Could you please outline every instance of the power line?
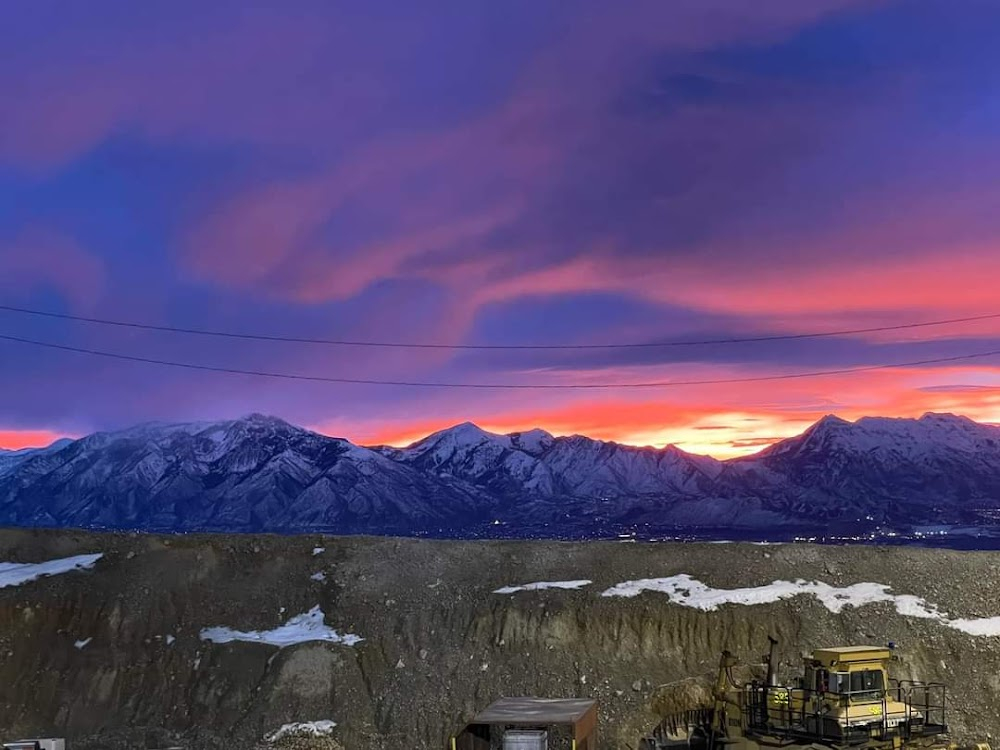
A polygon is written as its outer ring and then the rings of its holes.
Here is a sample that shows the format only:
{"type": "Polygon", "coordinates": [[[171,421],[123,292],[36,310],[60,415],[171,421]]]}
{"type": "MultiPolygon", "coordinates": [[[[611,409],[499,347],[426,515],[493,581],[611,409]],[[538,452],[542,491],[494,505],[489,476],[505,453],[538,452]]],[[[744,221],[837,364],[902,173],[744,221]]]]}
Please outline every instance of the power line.
{"type": "Polygon", "coordinates": [[[736,338],[727,338],[700,340],[678,340],[663,342],[584,344],[514,344],[510,345],[423,343],[316,338],[248,333],[147,324],[129,321],[95,318],[4,305],[0,305],[1,311],[110,326],[164,332],[247,340],[338,346],[417,349],[476,350],[574,350],[629,349],[734,344],[832,337],[904,330],[996,319],[1000,318],[1000,313],[904,324],[832,331],[736,338]]]}
{"type": "Polygon", "coordinates": [[[530,389],[559,389],[563,390],[664,388],[680,386],[734,384],[801,379],[890,369],[894,369],[977,359],[1000,355],[1000,350],[896,363],[757,377],[722,379],[664,381],[629,383],[524,384],[502,383],[467,383],[360,379],[305,375],[213,366],[156,359],[63,345],[6,335],[0,335],[0,339],[30,345],[121,360],[195,370],[293,380],[345,384],[401,386],[431,388],[529,390],[530,389]]]}

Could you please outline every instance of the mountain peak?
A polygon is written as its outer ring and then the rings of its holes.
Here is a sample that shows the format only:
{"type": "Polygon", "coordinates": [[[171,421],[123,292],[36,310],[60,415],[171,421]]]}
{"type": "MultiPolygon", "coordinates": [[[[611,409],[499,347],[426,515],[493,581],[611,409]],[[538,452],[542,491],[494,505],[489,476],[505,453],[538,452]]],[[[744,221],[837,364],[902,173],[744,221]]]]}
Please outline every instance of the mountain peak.
{"type": "Polygon", "coordinates": [[[793,443],[800,447],[810,444],[817,444],[825,442],[835,437],[846,433],[858,425],[833,414],[827,414],[810,426],[801,435],[774,444],[766,449],[761,453],[775,453],[782,452],[793,443]]]}
{"type": "Polygon", "coordinates": [[[465,421],[460,423],[436,432],[431,436],[452,436],[457,439],[463,441],[481,441],[485,439],[493,439],[501,436],[487,431],[470,421],[465,421]]]}
{"type": "Polygon", "coordinates": [[[202,430],[214,432],[221,430],[234,437],[249,437],[261,434],[286,435],[308,432],[304,429],[275,416],[257,413],[253,413],[246,416],[226,422],[221,422],[203,426],[202,430]]]}
{"type": "Polygon", "coordinates": [[[443,449],[450,451],[456,448],[466,449],[488,443],[509,444],[509,438],[486,431],[470,421],[466,421],[432,433],[408,446],[406,450],[416,450],[423,451],[434,448],[434,450],[443,449]]]}

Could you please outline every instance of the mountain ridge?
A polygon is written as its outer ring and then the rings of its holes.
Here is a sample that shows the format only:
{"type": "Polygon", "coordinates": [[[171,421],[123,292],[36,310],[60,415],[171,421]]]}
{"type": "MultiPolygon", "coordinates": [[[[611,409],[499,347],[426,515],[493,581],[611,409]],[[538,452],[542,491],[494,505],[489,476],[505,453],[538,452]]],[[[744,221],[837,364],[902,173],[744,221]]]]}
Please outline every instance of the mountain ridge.
{"type": "Polygon", "coordinates": [[[564,439],[581,438],[596,442],[646,450],[674,450],[693,456],[708,458],[724,463],[743,461],[757,457],[776,445],[795,439],[824,424],[861,425],[871,421],[914,423],[930,420],[942,420],[959,422],[1000,430],[1000,424],[977,422],[966,416],[945,412],[925,412],[918,418],[900,417],[863,416],[853,422],[832,413],[823,416],[799,435],[780,439],[752,454],[716,459],[709,455],[688,451],[673,443],[668,443],[662,446],[599,439],[576,433],[569,435],[555,436],[540,427],[506,433],[492,432],[468,420],[437,430],[404,446],[355,443],[346,438],[321,432],[291,423],[281,417],[253,412],[242,417],[225,420],[211,420],[188,422],[148,421],[115,430],[99,430],[78,438],[60,437],[48,445],[13,449],[0,447],[0,454],[27,453],[64,445],[96,435],[115,434],[159,428],[179,429],[216,427],[220,425],[242,423],[279,424],[332,439],[348,441],[357,446],[374,450],[403,450],[408,449],[435,436],[458,431],[476,431],[482,435],[497,438],[510,438],[529,435],[532,439],[564,439]]]}
{"type": "Polygon", "coordinates": [[[752,533],[835,527],[855,536],[886,527],[901,529],[948,525],[991,526],[1000,509],[1000,428],[952,414],[927,413],[916,419],[865,417],[852,422],[828,414],[797,436],[777,442],[752,455],[725,460],[689,453],[678,447],[633,446],[576,435],[555,437],[541,428],[498,435],[467,421],[433,433],[405,447],[363,446],[298,427],[278,418],[255,413],[236,420],[176,424],[156,422],[55,443],[45,448],[0,454],[0,525],[126,528],[153,531],[326,532],[461,536],[607,536],[638,531],[679,533],[701,529],[743,530],[752,533]]]}

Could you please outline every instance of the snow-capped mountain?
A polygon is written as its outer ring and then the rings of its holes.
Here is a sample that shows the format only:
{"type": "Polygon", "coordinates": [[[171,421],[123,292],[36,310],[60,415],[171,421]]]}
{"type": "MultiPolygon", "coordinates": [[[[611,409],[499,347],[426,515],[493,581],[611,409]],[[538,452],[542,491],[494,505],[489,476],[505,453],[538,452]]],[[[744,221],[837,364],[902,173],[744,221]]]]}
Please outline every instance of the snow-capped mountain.
{"type": "Polygon", "coordinates": [[[878,525],[901,528],[919,524],[989,524],[1000,505],[1000,428],[953,415],[928,413],[919,419],[864,418],[852,423],[829,415],[800,435],[774,445],[753,456],[727,461],[692,455],[675,448],[640,448],[578,436],[555,437],[539,429],[501,436],[466,423],[435,433],[406,448],[365,447],[298,428],[276,418],[254,415],[240,420],[199,424],[153,424],[61,442],[43,449],[0,453],[0,524],[178,530],[372,533],[478,535],[488,528],[496,535],[596,536],[639,526],[648,529],[816,528],[828,523],[858,533],[878,525]]]}
{"type": "Polygon", "coordinates": [[[404,533],[412,528],[447,526],[453,519],[474,520],[491,512],[491,499],[473,488],[437,481],[374,451],[294,427],[276,418],[254,415],[241,420],[211,424],[145,425],[119,432],[94,434],[56,450],[37,451],[0,470],[0,522],[10,525],[76,526],[170,530],[290,531],[323,528],[356,531],[384,528],[404,533]]]}
{"type": "Polygon", "coordinates": [[[731,462],[732,468],[754,478],[748,483],[769,496],[769,502],[791,513],[815,513],[823,517],[869,517],[876,521],[890,523],[902,520],[933,523],[946,516],[952,523],[974,523],[991,515],[994,508],[1000,507],[1000,427],[980,424],[959,415],[927,413],[918,419],[864,417],[852,423],[834,416],[826,416],[801,435],[776,444],[751,457],[731,462]]]}

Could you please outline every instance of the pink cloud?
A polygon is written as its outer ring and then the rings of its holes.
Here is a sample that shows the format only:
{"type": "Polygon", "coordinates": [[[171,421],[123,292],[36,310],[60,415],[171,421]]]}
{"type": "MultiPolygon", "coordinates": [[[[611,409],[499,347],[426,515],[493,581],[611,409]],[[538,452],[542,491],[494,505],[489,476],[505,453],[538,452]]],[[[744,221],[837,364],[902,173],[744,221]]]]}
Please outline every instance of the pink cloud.
{"type": "Polygon", "coordinates": [[[200,278],[225,281],[235,286],[251,286],[267,280],[281,263],[313,241],[313,236],[330,211],[324,183],[319,180],[297,183],[266,185],[232,197],[213,209],[211,213],[190,232],[185,244],[184,260],[192,272],[200,278]]]}
{"type": "MultiPolygon", "coordinates": [[[[542,74],[526,77],[520,92],[497,110],[454,129],[373,141],[345,161],[319,175],[297,183],[251,186],[211,211],[187,236],[184,254],[186,267],[200,278],[309,303],[352,298],[377,281],[398,276],[429,278],[469,297],[462,311],[471,317],[481,305],[525,296],[607,290],[711,311],[749,313],[760,319],[788,315],[849,316],[856,313],[951,309],[958,293],[962,309],[983,310],[992,292],[974,267],[992,263],[989,249],[968,247],[954,255],[960,271],[935,295],[940,253],[954,248],[947,235],[965,217],[939,204],[923,211],[912,225],[899,225],[889,212],[891,202],[932,203],[940,197],[925,190],[854,196],[841,230],[777,234],[740,222],[740,211],[761,175],[780,174],[835,125],[842,103],[831,97],[805,94],[809,107],[778,102],[749,109],[705,105],[692,106],[666,121],[634,121],[608,116],[607,101],[543,90],[548,79],[542,74]],[[631,254],[612,233],[577,248],[571,257],[543,262],[553,249],[538,238],[491,246],[496,231],[518,226],[524,210],[564,186],[551,182],[574,149],[600,147],[610,164],[636,159],[631,144],[642,142],[645,150],[677,152],[679,160],[696,160],[698,181],[664,199],[664,223],[686,215],[726,216],[716,231],[681,251],[651,247],[631,254]],[[324,234],[329,222],[359,204],[391,207],[381,237],[357,243],[324,234]],[[909,248],[916,261],[880,251],[886,246],[909,248]],[[492,181],[505,186],[493,194],[477,195],[480,184],[492,181]],[[401,187],[416,183],[423,188],[414,195],[401,187]],[[731,185],[734,171],[742,182],[731,185]]],[[[782,14],[772,7],[774,26],[762,26],[760,33],[780,33],[782,14]]],[[[807,19],[781,5],[791,27],[807,19]]],[[[805,14],[833,12],[840,5],[833,3],[805,14]]],[[[875,101],[865,117],[877,117],[881,103],[875,101]]],[[[538,60],[530,73],[546,69],[538,60]]]]}
{"type": "Polygon", "coordinates": [[[432,263],[422,270],[421,261],[441,253],[480,248],[485,237],[515,219],[525,207],[525,197],[513,191],[483,193],[479,184],[494,181],[524,184],[545,173],[564,154],[545,138],[544,120],[532,119],[537,102],[515,99],[496,113],[452,130],[397,137],[374,142],[324,174],[294,182],[250,186],[211,208],[184,238],[181,258],[186,269],[199,278],[236,287],[255,288],[267,294],[308,303],[352,298],[374,283],[398,275],[436,279],[438,267],[432,263]],[[329,231],[326,226],[358,205],[385,207],[384,223],[376,238],[358,242],[329,231]]]}
{"type": "MultiPolygon", "coordinates": [[[[0,159],[48,167],[78,155],[115,131],[134,129],[149,139],[309,148],[316,153],[315,173],[307,177],[250,184],[204,206],[203,215],[181,238],[180,263],[192,277],[306,303],[350,299],[378,281],[396,276],[423,277],[467,293],[457,318],[472,319],[478,306],[523,294],[613,288],[616,261],[587,256],[536,270],[518,268],[551,249],[543,246],[490,247],[487,241],[543,196],[575,148],[613,149],[645,139],[651,149],[666,147],[695,153],[708,131],[714,144],[729,144],[716,163],[761,158],[796,133],[812,133],[817,116],[795,121],[785,112],[742,113],[741,120],[704,110],[684,115],[651,140],[649,124],[630,125],[609,118],[606,110],[620,83],[647,54],[779,38],[828,14],[872,3],[838,0],[813,3],[769,2],[749,13],[726,2],[683,2],[669,6],[645,1],[625,13],[600,7],[583,9],[573,26],[524,62],[511,94],[484,113],[445,128],[368,137],[364,125],[396,95],[390,83],[399,63],[377,45],[363,45],[356,24],[375,24],[381,35],[399,44],[398,57],[419,52],[421,29],[413,20],[266,11],[205,14],[196,35],[187,23],[165,20],[149,39],[131,32],[126,18],[120,30],[106,30],[95,55],[91,39],[65,31],[51,43],[61,49],[59,57],[17,59],[17,85],[6,90],[11,117],[0,123],[0,159]],[[360,242],[330,232],[330,223],[359,204],[387,207],[381,236],[360,242]]],[[[624,270],[624,290],[650,294],[651,278],[681,278],[685,271],[661,265],[624,270]]],[[[713,200],[714,181],[675,199],[696,209],[713,200]]]]}
{"type": "MultiPolygon", "coordinates": [[[[488,266],[478,269],[482,284],[474,294],[478,304],[535,296],[602,291],[640,297],[656,302],[745,317],[753,325],[779,329],[838,329],[998,313],[994,279],[1000,277],[1000,236],[984,244],[962,245],[930,242],[932,218],[914,219],[915,228],[894,238],[891,223],[867,227],[858,226],[830,236],[807,236],[770,246],[767,238],[737,246],[725,260],[714,264],[700,253],[686,257],[626,257],[601,246],[556,265],[512,275],[489,282],[488,266]],[[799,243],[809,247],[808,256],[778,260],[799,243]],[[881,247],[902,245],[908,248],[908,254],[880,253],[881,247]],[[923,242],[917,237],[922,228],[928,231],[923,242]],[[777,262],[767,261],[771,253],[777,262]]],[[[985,334],[995,330],[996,321],[921,329],[906,333],[910,339],[985,334]]],[[[872,339],[892,338],[900,334],[872,335],[872,339]]]]}

